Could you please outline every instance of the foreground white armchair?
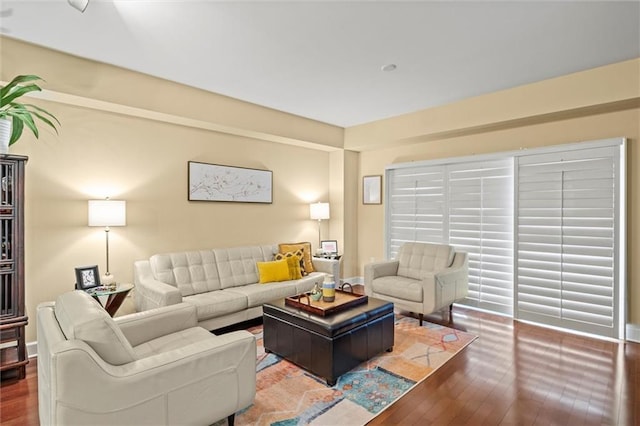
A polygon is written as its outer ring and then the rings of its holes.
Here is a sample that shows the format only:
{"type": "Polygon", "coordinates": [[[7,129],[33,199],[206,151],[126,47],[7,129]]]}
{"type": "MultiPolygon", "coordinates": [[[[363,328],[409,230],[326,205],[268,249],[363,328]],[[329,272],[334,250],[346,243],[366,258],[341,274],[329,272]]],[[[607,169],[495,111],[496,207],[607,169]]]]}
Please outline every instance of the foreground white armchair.
{"type": "Polygon", "coordinates": [[[453,246],[424,243],[404,243],[399,250],[397,260],[376,262],[365,265],[364,274],[365,294],[377,298],[393,302],[395,307],[419,314],[420,325],[422,325],[423,315],[442,310],[447,308],[451,309],[454,302],[465,297],[468,292],[468,265],[467,254],[462,252],[455,252],[453,246]]]}
{"type": "Polygon", "coordinates": [[[60,295],[56,301],[39,304],[37,312],[38,344],[38,397],[40,422],[44,425],[183,425],[208,425],[226,417],[232,425],[236,412],[253,403],[256,387],[256,342],[251,332],[239,331],[217,336],[197,326],[195,307],[184,303],[124,316],[112,319],[95,300],[83,291],[74,291],[60,295]]]}

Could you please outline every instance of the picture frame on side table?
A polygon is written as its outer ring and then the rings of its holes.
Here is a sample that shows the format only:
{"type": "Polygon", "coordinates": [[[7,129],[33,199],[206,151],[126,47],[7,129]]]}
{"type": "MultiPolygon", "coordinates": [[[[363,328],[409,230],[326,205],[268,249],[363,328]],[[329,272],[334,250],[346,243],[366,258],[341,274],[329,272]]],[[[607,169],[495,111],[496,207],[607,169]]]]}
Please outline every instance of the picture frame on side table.
{"type": "Polygon", "coordinates": [[[322,241],[321,242],[321,249],[323,253],[323,254],[336,255],[338,254],[338,247],[337,240],[324,240],[322,241]]]}
{"type": "Polygon", "coordinates": [[[254,203],[272,204],[272,193],[273,171],[265,170],[188,161],[188,201],[208,201],[254,203]]]}
{"type": "Polygon", "coordinates": [[[76,282],[76,289],[82,290],[86,290],[97,287],[101,286],[100,280],[100,276],[97,264],[92,266],[77,267],[75,268],[76,282]]]}
{"type": "Polygon", "coordinates": [[[363,204],[382,204],[382,175],[372,175],[370,176],[363,176],[363,204]]]}

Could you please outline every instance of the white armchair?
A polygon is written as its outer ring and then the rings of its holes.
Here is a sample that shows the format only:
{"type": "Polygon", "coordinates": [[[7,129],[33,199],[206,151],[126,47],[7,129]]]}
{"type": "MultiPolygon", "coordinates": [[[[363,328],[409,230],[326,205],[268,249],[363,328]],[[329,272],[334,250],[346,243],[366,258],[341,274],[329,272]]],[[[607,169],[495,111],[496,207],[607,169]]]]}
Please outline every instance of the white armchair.
{"type": "Polygon", "coordinates": [[[217,336],[197,325],[195,306],[183,303],[112,319],[97,302],[83,291],[74,291],[60,295],[56,301],[39,304],[37,311],[38,345],[38,398],[40,422],[44,425],[88,424],[123,425],[208,425],[226,417],[231,425],[236,412],[252,404],[256,389],[256,343],[252,333],[240,331],[217,336]]]}
{"type": "Polygon", "coordinates": [[[400,248],[397,260],[375,262],[365,265],[364,274],[365,294],[373,297],[390,301],[398,308],[419,314],[420,326],[424,315],[447,308],[451,309],[454,302],[465,297],[468,292],[468,265],[467,254],[462,252],[456,252],[452,246],[424,243],[405,243],[400,248]]]}

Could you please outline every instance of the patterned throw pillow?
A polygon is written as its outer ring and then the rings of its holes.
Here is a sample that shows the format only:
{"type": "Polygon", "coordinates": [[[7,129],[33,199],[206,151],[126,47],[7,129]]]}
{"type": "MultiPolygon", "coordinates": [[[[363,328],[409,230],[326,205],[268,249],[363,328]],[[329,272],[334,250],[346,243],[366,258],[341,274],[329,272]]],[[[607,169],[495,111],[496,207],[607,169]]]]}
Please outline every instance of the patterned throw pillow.
{"type": "Polygon", "coordinates": [[[312,261],[311,243],[307,242],[301,242],[299,243],[285,243],[279,244],[278,248],[280,253],[292,252],[302,249],[303,251],[303,257],[302,255],[304,270],[307,274],[315,271],[312,261]]]}
{"type": "Polygon", "coordinates": [[[282,253],[278,253],[274,255],[274,260],[278,260],[287,259],[289,263],[288,263],[290,275],[291,279],[299,279],[303,276],[308,274],[304,271],[303,257],[303,250],[299,250],[282,253]]]}

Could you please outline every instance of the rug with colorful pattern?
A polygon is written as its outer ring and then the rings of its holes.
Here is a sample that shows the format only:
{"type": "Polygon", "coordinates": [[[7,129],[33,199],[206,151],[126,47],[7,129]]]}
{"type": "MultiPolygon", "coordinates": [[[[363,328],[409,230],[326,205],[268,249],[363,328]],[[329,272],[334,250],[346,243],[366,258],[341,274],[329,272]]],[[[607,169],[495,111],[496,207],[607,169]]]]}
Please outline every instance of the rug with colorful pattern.
{"type": "Polygon", "coordinates": [[[272,353],[265,353],[262,343],[262,325],[248,329],[257,337],[258,351],[256,396],[254,404],[236,415],[235,425],[270,425],[279,426],[302,425],[364,425],[418,383],[422,381],[474,340],[475,336],[465,332],[426,322],[420,327],[417,319],[396,314],[395,325],[395,340],[392,352],[384,352],[341,376],[333,387],[328,386],[325,380],[312,374],[272,353]]]}

